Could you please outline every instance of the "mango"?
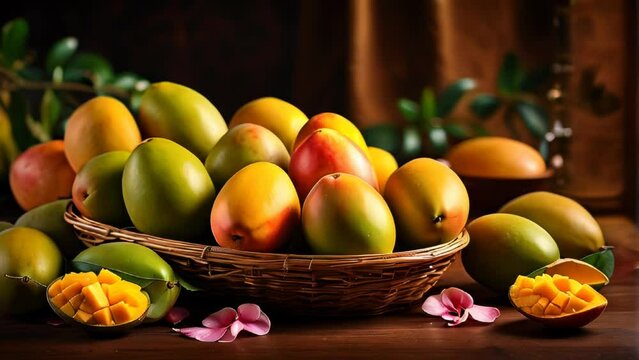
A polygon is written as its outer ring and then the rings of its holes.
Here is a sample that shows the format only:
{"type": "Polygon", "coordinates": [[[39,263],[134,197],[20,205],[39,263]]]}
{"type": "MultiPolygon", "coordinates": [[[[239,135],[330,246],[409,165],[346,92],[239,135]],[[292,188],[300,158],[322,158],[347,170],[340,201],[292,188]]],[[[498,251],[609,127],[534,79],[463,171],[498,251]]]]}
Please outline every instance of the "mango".
{"type": "Polygon", "coordinates": [[[117,275],[106,269],[101,269],[98,277],[94,272],[72,273],[67,274],[47,287],[47,298],[53,310],[66,320],[72,319],[80,324],[102,326],[116,326],[130,323],[141,318],[149,307],[149,299],[139,286],[125,280],[121,280],[117,275]],[[121,289],[116,300],[107,295],[100,279],[106,279],[114,282],[109,285],[121,289]],[[59,284],[66,284],[65,288],[61,292],[59,284]],[[77,293],[73,297],[69,297],[67,293],[77,293]]]}
{"type": "Polygon", "coordinates": [[[383,198],[372,186],[356,176],[344,173],[336,173],[322,177],[309,193],[304,203],[302,211],[302,221],[305,238],[315,254],[333,255],[381,254],[392,253],[395,243],[395,225],[391,212],[383,198]]]}
{"type": "Polygon", "coordinates": [[[300,130],[295,140],[293,151],[299,147],[303,141],[316,130],[323,128],[329,128],[337,131],[348,138],[360,148],[369,157],[368,147],[363,136],[357,127],[349,120],[338,114],[329,112],[325,112],[312,116],[304,125],[300,130]]]}
{"type": "Polygon", "coordinates": [[[221,189],[225,182],[240,169],[249,164],[261,161],[271,162],[279,166],[286,171],[288,168],[290,156],[285,146],[279,138],[269,130],[259,125],[249,123],[245,123],[234,127],[227,132],[216,144],[211,150],[208,155],[205,162],[205,166],[210,175],[216,189],[221,189]]]}
{"type": "Polygon", "coordinates": [[[392,173],[385,186],[384,197],[388,204],[394,217],[398,232],[398,238],[408,247],[427,247],[454,240],[462,231],[468,218],[469,206],[469,199],[464,185],[456,174],[445,165],[435,160],[428,158],[419,158],[406,163],[392,173]]]}
{"type": "MultiPolygon", "coordinates": [[[[151,249],[136,243],[114,242],[103,244],[86,249],[72,260],[72,265],[77,271],[98,273],[103,269],[107,269],[122,279],[140,286],[148,295],[150,299],[150,306],[145,321],[152,322],[162,319],[173,306],[177,300],[181,287],[173,270],[170,265],[151,249]]],[[[106,275],[98,275],[100,279],[106,275]]],[[[110,293],[112,284],[108,291],[110,293]]]]}
{"type": "Polygon", "coordinates": [[[115,150],[131,151],[141,142],[141,135],[134,118],[124,104],[115,98],[104,96],[98,96],[84,103],[73,112],[68,121],[64,137],[64,151],[69,162],[74,171],[78,172],[87,161],[99,154],[115,150]]]}
{"type": "Polygon", "coordinates": [[[283,100],[273,97],[264,97],[248,102],[236,111],[229,124],[231,128],[244,123],[252,123],[263,126],[273,132],[284,144],[287,148],[290,154],[292,154],[295,140],[300,130],[308,120],[308,117],[299,109],[293,105],[283,100]]]}
{"type": "Polygon", "coordinates": [[[551,327],[581,327],[596,319],[603,311],[607,305],[607,299],[587,284],[581,284],[566,276],[561,276],[544,274],[533,278],[519,275],[509,290],[509,298],[514,307],[521,313],[529,318],[551,327]],[[574,292],[569,290],[561,290],[565,280],[578,283],[578,290],[574,292]],[[525,291],[527,295],[521,295],[525,291]],[[533,293],[528,295],[529,291],[533,293]]]}
{"type": "Polygon", "coordinates": [[[20,216],[16,221],[15,225],[36,229],[41,231],[53,239],[64,257],[70,260],[86,247],[77,237],[73,227],[64,220],[64,214],[70,201],[69,199],[63,199],[50,202],[32,209],[20,216]]]}
{"type": "Polygon", "coordinates": [[[349,139],[335,130],[326,128],[321,128],[313,132],[292,154],[289,166],[289,174],[298,192],[299,198],[303,201],[308,193],[318,180],[324,176],[337,172],[348,173],[360,177],[378,191],[378,184],[375,172],[366,154],[349,139]]]}
{"type": "Polygon", "coordinates": [[[608,284],[609,280],[608,276],[594,266],[590,264],[580,260],[569,258],[563,258],[553,262],[534,272],[533,275],[541,274],[545,276],[552,276],[556,284],[561,285],[560,290],[567,291],[576,292],[574,283],[577,282],[583,284],[587,284],[598,289],[608,284]]]}
{"type": "Polygon", "coordinates": [[[471,222],[467,227],[471,240],[469,244],[462,252],[462,263],[468,274],[479,283],[497,292],[506,291],[519,275],[526,275],[558,259],[559,251],[557,245],[549,234],[537,224],[525,218],[510,214],[489,214],[478,218],[471,222]]]}
{"type": "Polygon", "coordinates": [[[122,178],[122,188],[125,207],[135,227],[142,232],[162,237],[185,240],[191,240],[208,232],[207,222],[215,194],[214,186],[205,167],[196,156],[183,147],[173,141],[161,138],[150,138],[141,143],[131,154],[125,165],[122,178]]]}
{"type": "Polygon", "coordinates": [[[525,143],[505,137],[488,136],[469,139],[461,142],[451,148],[445,157],[451,167],[458,175],[469,177],[511,179],[526,179],[542,177],[547,171],[543,157],[537,150],[525,143]]]}
{"type": "Polygon", "coordinates": [[[125,164],[131,154],[126,151],[111,151],[97,156],[88,161],[78,173],[73,184],[72,191],[73,203],[81,214],[93,220],[118,227],[123,227],[131,223],[125,206],[122,191],[122,176],[125,164]]]}
{"type": "Polygon", "coordinates": [[[380,193],[383,194],[385,190],[386,184],[390,176],[394,171],[398,169],[398,164],[396,160],[392,154],[387,151],[383,149],[372,146],[368,148],[369,157],[373,166],[378,181],[380,193]]]}
{"type": "Polygon", "coordinates": [[[227,130],[227,125],[217,108],[205,97],[196,91],[185,86],[169,82],[160,82],[152,84],[147,88],[142,96],[139,111],[140,128],[145,137],[158,137],[170,139],[184,147],[194,154],[203,162],[209,152],[227,130]]]}
{"type": "Polygon", "coordinates": [[[558,245],[561,257],[568,258],[581,258],[594,252],[605,245],[603,233],[599,225],[592,215],[581,205],[568,197],[549,192],[539,191],[522,195],[503,205],[499,212],[513,214],[525,217],[541,226],[551,235],[558,245]]]}
{"type": "Polygon", "coordinates": [[[75,176],[75,172],[71,167],[65,156],[64,143],[60,140],[54,140],[30,147],[15,160],[10,169],[9,180],[10,187],[15,199],[22,209],[27,211],[36,207],[61,198],[69,198],[71,194],[71,189],[75,176]]]}
{"type": "Polygon", "coordinates": [[[4,221],[0,221],[0,232],[1,232],[12,227],[14,225],[10,222],[4,221]]]}
{"type": "Polygon", "coordinates": [[[0,316],[7,314],[24,314],[40,309],[45,303],[45,289],[41,284],[49,284],[58,276],[62,269],[62,255],[52,239],[38,230],[19,226],[15,226],[0,233],[0,316]]]}
{"type": "Polygon", "coordinates": [[[217,243],[223,247],[247,251],[271,252],[279,249],[298,235],[301,229],[300,220],[301,207],[300,202],[292,182],[284,170],[274,164],[266,162],[257,162],[244,167],[229,179],[220,191],[213,205],[210,215],[211,229],[217,243]]]}

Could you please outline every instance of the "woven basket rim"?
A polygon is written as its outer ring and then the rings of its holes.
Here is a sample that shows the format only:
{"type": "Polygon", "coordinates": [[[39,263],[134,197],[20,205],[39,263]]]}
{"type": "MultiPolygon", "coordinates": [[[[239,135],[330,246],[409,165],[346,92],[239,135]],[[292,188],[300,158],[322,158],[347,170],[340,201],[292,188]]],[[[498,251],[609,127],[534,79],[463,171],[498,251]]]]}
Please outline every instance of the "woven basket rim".
{"type": "MultiPolygon", "coordinates": [[[[93,220],[80,214],[72,201],[68,203],[64,216],[65,221],[81,232],[87,232],[99,235],[104,238],[119,239],[123,241],[141,243],[152,248],[161,247],[165,253],[190,259],[196,258],[206,261],[214,255],[227,255],[237,258],[249,258],[255,260],[292,262],[293,261],[303,261],[326,265],[345,263],[349,264],[358,263],[412,261],[422,261],[426,259],[434,260],[450,256],[454,254],[467,246],[469,242],[469,236],[466,228],[454,239],[448,242],[429,247],[383,254],[341,255],[328,255],[254,252],[224,248],[217,245],[208,245],[179,240],[164,238],[147,234],[125,228],[120,228],[93,220]],[[199,253],[199,257],[194,255],[199,253]]],[[[214,258],[219,261],[219,256],[214,258]]]]}

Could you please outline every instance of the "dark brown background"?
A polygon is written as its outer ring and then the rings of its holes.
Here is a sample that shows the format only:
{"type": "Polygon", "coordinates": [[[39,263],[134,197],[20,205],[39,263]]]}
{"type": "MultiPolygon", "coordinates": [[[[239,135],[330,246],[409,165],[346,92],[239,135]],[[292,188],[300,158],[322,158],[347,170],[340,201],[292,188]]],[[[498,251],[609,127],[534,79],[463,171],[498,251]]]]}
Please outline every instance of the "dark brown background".
{"type": "MultiPolygon", "coordinates": [[[[361,126],[400,119],[394,103],[398,97],[417,98],[423,86],[430,85],[440,89],[457,78],[469,76],[478,80],[480,90],[494,91],[497,70],[504,54],[513,50],[529,68],[550,62],[553,57],[552,0],[533,1],[515,0],[460,0],[438,1],[421,0],[279,1],[114,1],[104,2],[45,2],[23,1],[4,6],[0,18],[2,22],[23,15],[31,24],[31,44],[41,59],[54,41],[64,36],[77,36],[82,50],[95,51],[111,60],[116,71],[134,71],[153,81],[168,80],[190,86],[207,96],[227,119],[244,103],[261,96],[276,96],[292,102],[310,116],[323,111],[342,113],[361,126]]],[[[573,176],[566,192],[596,210],[622,209],[636,213],[636,68],[637,32],[637,10],[634,0],[576,0],[571,7],[570,22],[574,75],[591,66],[598,69],[597,80],[622,98],[622,109],[601,119],[580,108],[574,107],[570,112],[574,136],[568,168],[573,176]]],[[[495,133],[504,133],[498,115],[488,123],[495,133]]],[[[572,76],[570,91],[574,92],[579,76],[572,76]]]]}

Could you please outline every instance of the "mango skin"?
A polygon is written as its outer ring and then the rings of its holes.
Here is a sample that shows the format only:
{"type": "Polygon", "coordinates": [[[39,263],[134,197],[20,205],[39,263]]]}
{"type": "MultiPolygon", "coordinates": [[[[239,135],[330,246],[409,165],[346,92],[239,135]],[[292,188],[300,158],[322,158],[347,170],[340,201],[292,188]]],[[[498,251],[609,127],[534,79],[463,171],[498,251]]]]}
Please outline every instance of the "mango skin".
{"type": "Polygon", "coordinates": [[[122,176],[126,162],[131,154],[126,151],[114,151],[101,154],[89,160],[76,176],[72,189],[72,197],[74,204],[82,215],[97,221],[118,227],[123,227],[131,223],[125,206],[122,191],[122,176]]]}
{"type": "Polygon", "coordinates": [[[24,284],[20,279],[9,279],[4,275],[23,276],[28,276],[32,279],[42,284],[47,285],[62,273],[62,255],[52,239],[38,230],[18,226],[0,232],[0,316],[8,314],[23,314],[35,311],[46,305],[45,288],[32,281],[24,284]]]}
{"type": "Polygon", "coordinates": [[[360,177],[378,191],[378,183],[374,169],[366,154],[354,143],[346,137],[335,130],[327,128],[321,128],[313,132],[293,153],[289,166],[289,174],[298,192],[300,199],[305,199],[311,189],[319,179],[326,175],[338,172],[348,173],[360,177]]]}
{"type": "Polygon", "coordinates": [[[142,96],[139,111],[139,118],[140,128],[145,137],[159,137],[169,139],[183,146],[193,153],[203,162],[211,149],[228,129],[227,125],[222,116],[214,105],[205,97],[194,90],[184,86],[170,82],[160,82],[152,84],[147,88],[142,96]]]}
{"type": "Polygon", "coordinates": [[[64,137],[64,152],[73,170],[77,173],[87,161],[99,154],[106,152],[119,150],[132,151],[141,141],[140,131],[133,116],[124,104],[115,98],[104,96],[98,96],[84,103],[73,112],[68,121],[64,137]]]}
{"type": "Polygon", "coordinates": [[[183,147],[170,140],[159,138],[150,138],[141,143],[131,154],[125,165],[122,178],[122,190],[126,209],[135,227],[142,232],[149,234],[173,239],[190,240],[208,232],[207,221],[215,194],[214,186],[204,166],[196,156],[183,147]]]}
{"type": "Polygon", "coordinates": [[[479,283],[499,293],[506,291],[519,275],[527,275],[534,271],[559,259],[559,250],[554,240],[542,227],[531,221],[520,216],[509,214],[489,214],[478,218],[468,224],[467,229],[471,239],[469,244],[462,252],[462,263],[468,274],[479,283]]]}
{"type": "Polygon", "coordinates": [[[396,160],[392,154],[382,148],[372,147],[368,147],[369,157],[374,168],[379,185],[380,191],[383,195],[388,179],[393,172],[398,169],[398,164],[396,160]]]}
{"type": "Polygon", "coordinates": [[[306,138],[314,131],[321,128],[329,128],[337,131],[348,138],[361,148],[364,153],[369,157],[368,148],[363,136],[357,127],[349,120],[339,114],[328,112],[313,115],[309,120],[300,130],[296,138],[294,145],[294,149],[297,149],[306,138]]]}
{"type": "Polygon", "coordinates": [[[469,198],[464,185],[457,175],[445,165],[435,160],[428,158],[417,158],[401,166],[389,178],[385,186],[384,196],[393,214],[398,230],[398,239],[410,247],[429,247],[450,241],[456,238],[462,231],[467,222],[469,210],[469,198]]]}
{"type": "Polygon", "coordinates": [[[177,277],[170,265],[151,249],[139,244],[122,242],[114,242],[103,244],[86,249],[75,257],[72,262],[73,267],[78,271],[84,272],[91,271],[98,273],[101,268],[105,268],[117,274],[125,280],[138,284],[148,293],[151,304],[144,322],[152,322],[162,319],[173,306],[179,297],[181,287],[178,282],[177,277]]]}
{"type": "Polygon", "coordinates": [[[210,224],[212,232],[218,244],[223,247],[247,251],[270,252],[281,248],[290,241],[296,238],[301,229],[300,220],[301,209],[299,200],[293,184],[284,170],[274,164],[266,162],[258,162],[246,166],[230,178],[220,191],[211,210],[210,224]]]}
{"type": "Polygon", "coordinates": [[[253,123],[265,127],[274,133],[284,144],[287,148],[290,154],[292,154],[295,140],[300,130],[308,120],[308,117],[299,109],[293,105],[283,100],[273,97],[264,97],[250,101],[237,110],[230,121],[229,126],[231,128],[243,123],[253,123]]]}
{"type": "Polygon", "coordinates": [[[567,197],[549,192],[538,191],[522,195],[505,204],[498,212],[503,213],[508,213],[522,216],[538,224],[550,234],[558,245],[561,257],[579,259],[596,251],[605,245],[603,233],[599,225],[592,215],[582,206],[577,202],[567,197]]]}
{"type": "Polygon", "coordinates": [[[278,137],[269,130],[259,125],[249,123],[245,123],[232,128],[224,135],[220,139],[209,153],[205,162],[205,166],[216,188],[221,189],[225,182],[240,169],[249,164],[261,161],[265,161],[273,163],[281,167],[282,169],[287,170],[290,160],[290,156],[285,146],[278,137]]]}
{"type": "Polygon", "coordinates": [[[1,232],[14,226],[13,225],[13,224],[9,222],[5,221],[0,221],[0,232],[1,232]]]}
{"type": "Polygon", "coordinates": [[[302,211],[302,221],[305,237],[313,252],[317,254],[332,255],[384,254],[393,252],[396,237],[394,221],[391,212],[383,198],[372,186],[356,176],[344,173],[337,173],[322,177],[313,188],[305,200],[302,211]]]}
{"type": "Polygon", "coordinates": [[[74,257],[86,247],[78,238],[74,230],[73,226],[64,220],[64,214],[70,201],[69,199],[61,199],[37,207],[21,215],[15,222],[15,226],[21,226],[36,229],[44,233],[54,241],[65,258],[70,259],[74,257]]]}

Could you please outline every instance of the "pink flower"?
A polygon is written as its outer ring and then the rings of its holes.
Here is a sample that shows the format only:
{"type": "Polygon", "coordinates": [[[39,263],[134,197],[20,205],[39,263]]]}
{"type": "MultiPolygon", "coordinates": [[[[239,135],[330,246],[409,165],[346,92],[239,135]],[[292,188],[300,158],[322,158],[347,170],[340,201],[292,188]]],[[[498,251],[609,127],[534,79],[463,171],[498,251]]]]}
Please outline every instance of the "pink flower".
{"type": "Polygon", "coordinates": [[[433,295],[428,297],[422,305],[422,310],[428,314],[434,316],[440,316],[445,320],[449,321],[448,326],[456,326],[466,321],[469,315],[474,319],[478,321],[488,323],[493,322],[500,316],[500,312],[498,308],[476,305],[474,304],[472,296],[464,291],[455,287],[451,287],[443,290],[439,295],[433,295]]]}
{"type": "Polygon", "coordinates": [[[173,330],[187,336],[203,342],[230,342],[235,340],[240,331],[245,330],[256,335],[264,335],[268,333],[271,325],[270,320],[264,312],[262,312],[259,306],[255,304],[243,304],[238,307],[237,311],[229,307],[224,308],[210,315],[202,321],[203,327],[192,327],[173,330]]]}

